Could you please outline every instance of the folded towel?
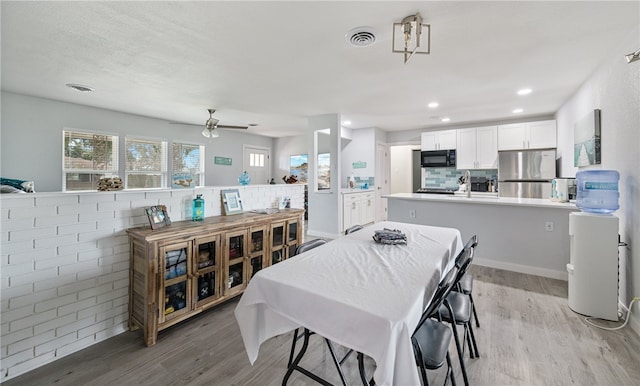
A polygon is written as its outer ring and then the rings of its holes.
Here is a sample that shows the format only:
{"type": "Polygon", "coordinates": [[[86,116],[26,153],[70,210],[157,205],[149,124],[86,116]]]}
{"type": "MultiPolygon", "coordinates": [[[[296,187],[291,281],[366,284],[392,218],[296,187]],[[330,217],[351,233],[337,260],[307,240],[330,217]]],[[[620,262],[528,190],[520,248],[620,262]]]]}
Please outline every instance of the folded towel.
{"type": "Polygon", "coordinates": [[[375,230],[373,238],[375,242],[383,244],[389,244],[393,245],[398,244],[407,244],[407,239],[406,235],[399,230],[395,229],[389,229],[385,228],[382,230],[375,230]]]}

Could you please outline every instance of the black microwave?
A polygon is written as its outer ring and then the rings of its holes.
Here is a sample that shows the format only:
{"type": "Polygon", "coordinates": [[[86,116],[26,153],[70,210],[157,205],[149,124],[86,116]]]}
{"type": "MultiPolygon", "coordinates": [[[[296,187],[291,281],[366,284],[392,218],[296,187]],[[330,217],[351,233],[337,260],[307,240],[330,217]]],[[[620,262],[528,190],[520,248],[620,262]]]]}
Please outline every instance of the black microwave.
{"type": "Polygon", "coordinates": [[[455,148],[450,150],[444,150],[422,151],[421,154],[421,167],[456,167],[456,152],[455,148]]]}

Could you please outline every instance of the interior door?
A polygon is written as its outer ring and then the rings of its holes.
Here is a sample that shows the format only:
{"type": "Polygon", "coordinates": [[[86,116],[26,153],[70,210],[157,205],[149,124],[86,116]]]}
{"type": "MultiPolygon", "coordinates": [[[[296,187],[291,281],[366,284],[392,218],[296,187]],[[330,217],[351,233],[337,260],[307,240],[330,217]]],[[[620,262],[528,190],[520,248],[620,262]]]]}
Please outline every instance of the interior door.
{"type": "Polygon", "coordinates": [[[271,149],[245,145],[244,150],[243,163],[244,169],[250,175],[252,184],[268,184],[270,179],[270,150],[271,149]]]}
{"type": "Polygon", "coordinates": [[[378,143],[376,146],[376,168],[375,172],[376,200],[375,199],[377,208],[376,213],[376,221],[385,221],[387,218],[387,199],[381,197],[389,193],[389,153],[387,144],[378,143]]]}

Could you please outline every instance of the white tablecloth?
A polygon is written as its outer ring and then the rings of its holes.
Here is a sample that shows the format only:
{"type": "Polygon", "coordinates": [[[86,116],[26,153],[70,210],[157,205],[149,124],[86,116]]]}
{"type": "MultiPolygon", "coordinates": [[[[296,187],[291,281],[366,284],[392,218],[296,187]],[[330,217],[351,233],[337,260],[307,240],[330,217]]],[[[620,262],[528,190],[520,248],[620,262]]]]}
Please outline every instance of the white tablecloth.
{"type": "Polygon", "coordinates": [[[236,309],[235,313],[250,362],[256,361],[261,343],[272,337],[303,326],[337,343],[364,353],[376,361],[374,377],[378,385],[420,385],[419,376],[410,339],[423,310],[431,299],[442,273],[452,265],[457,252],[462,249],[461,233],[455,229],[391,222],[384,222],[375,224],[258,272],[251,280],[236,309]],[[408,243],[404,245],[384,245],[375,243],[372,239],[374,231],[385,228],[398,229],[407,235],[408,243]]]}

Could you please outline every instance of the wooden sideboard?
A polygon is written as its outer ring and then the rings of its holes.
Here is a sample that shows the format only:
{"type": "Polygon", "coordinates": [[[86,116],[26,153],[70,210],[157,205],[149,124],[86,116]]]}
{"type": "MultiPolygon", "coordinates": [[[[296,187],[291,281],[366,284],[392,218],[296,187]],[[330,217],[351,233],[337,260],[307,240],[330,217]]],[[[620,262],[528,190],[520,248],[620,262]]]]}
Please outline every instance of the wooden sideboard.
{"type": "Polygon", "coordinates": [[[260,270],[294,255],[297,247],[302,241],[304,209],[286,209],[268,214],[246,213],[232,216],[218,216],[205,218],[202,222],[185,221],[175,222],[169,226],[155,230],[145,227],[127,229],[130,241],[130,268],[129,329],[142,328],[145,341],[148,347],[156,343],[158,332],[201,312],[243,292],[252,276],[260,270]]]}

